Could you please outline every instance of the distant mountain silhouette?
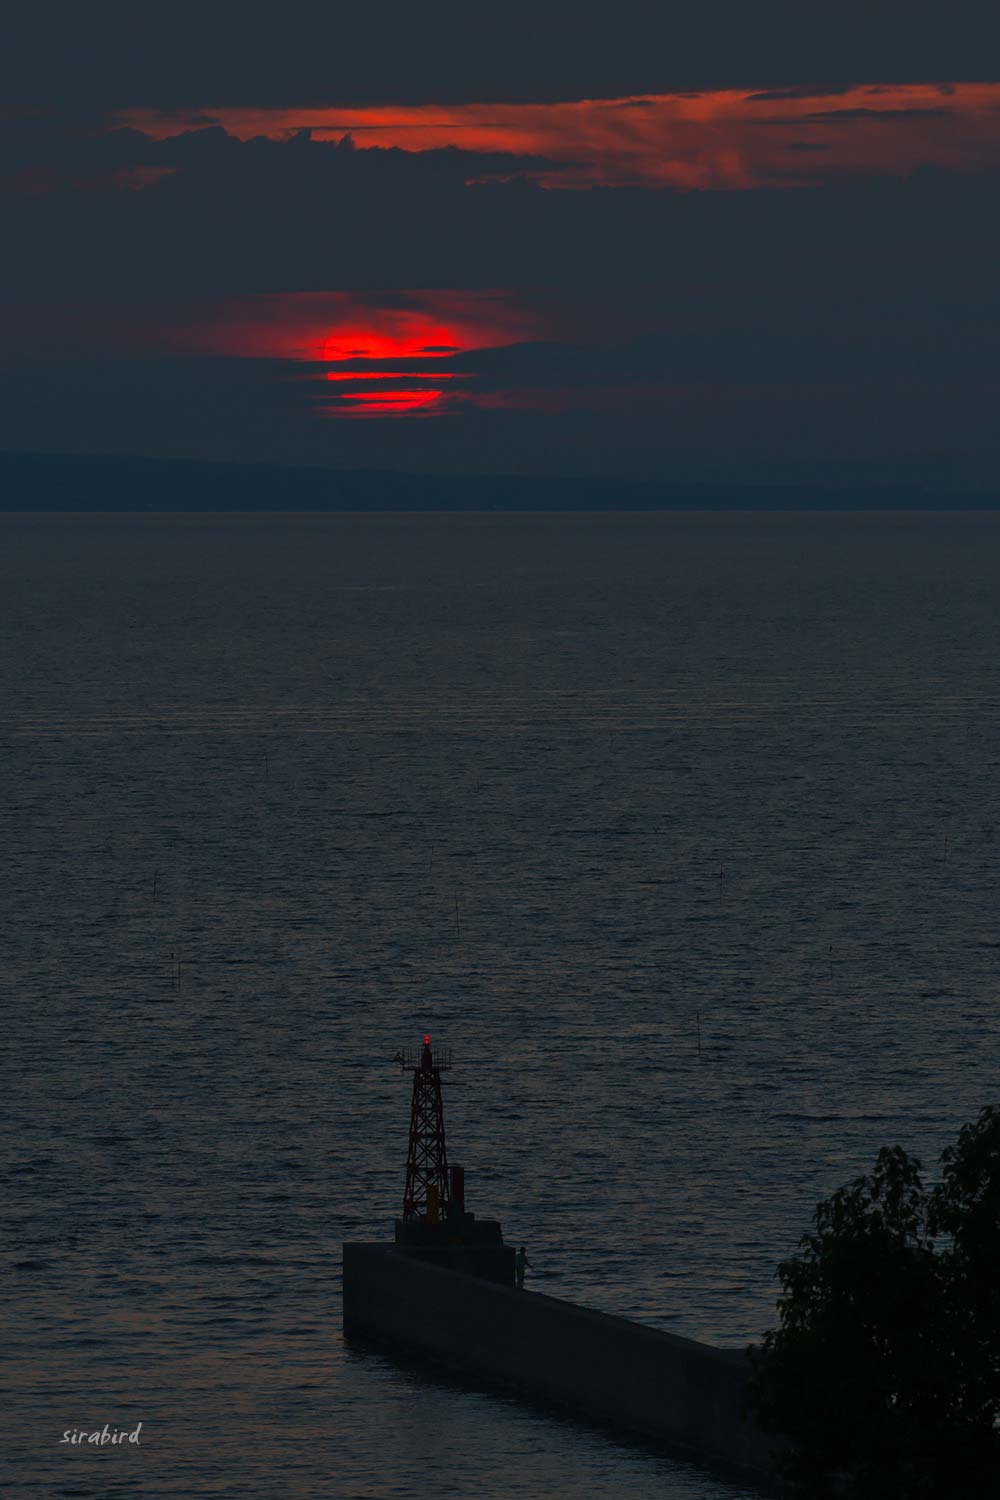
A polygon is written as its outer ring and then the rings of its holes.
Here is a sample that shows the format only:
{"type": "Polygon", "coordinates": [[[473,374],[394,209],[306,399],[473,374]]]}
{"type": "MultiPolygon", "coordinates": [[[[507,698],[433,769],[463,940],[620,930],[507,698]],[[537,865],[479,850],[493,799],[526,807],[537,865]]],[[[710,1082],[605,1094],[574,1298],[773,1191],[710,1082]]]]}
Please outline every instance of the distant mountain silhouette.
{"type": "Polygon", "coordinates": [[[224,512],[339,511],[537,511],[776,510],[990,510],[1000,508],[1000,495],[985,491],[951,491],[910,488],[837,488],[814,485],[754,485],[482,475],[418,474],[368,470],[346,471],[273,465],[251,465],[123,456],[82,456],[0,452],[0,511],[224,512]]]}

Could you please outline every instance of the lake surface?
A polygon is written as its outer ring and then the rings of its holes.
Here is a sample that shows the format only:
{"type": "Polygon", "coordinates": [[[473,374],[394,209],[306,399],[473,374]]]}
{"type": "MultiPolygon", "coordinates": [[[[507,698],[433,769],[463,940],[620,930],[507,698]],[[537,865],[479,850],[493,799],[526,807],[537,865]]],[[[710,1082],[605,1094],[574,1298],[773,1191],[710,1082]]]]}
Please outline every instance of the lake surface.
{"type": "Polygon", "coordinates": [[[402,1200],[409,1084],[390,1059],[426,1031],[456,1054],[445,1103],[452,1157],[466,1165],[468,1205],[528,1248],[535,1288],[721,1345],[744,1345],[774,1322],[775,1264],[794,1249],[818,1199],[871,1166],[879,1146],[899,1141],[933,1172],[938,1154],[998,1091],[1000,1055],[1000,515],[417,515],[0,517],[0,725],[3,1247],[5,1402],[0,1427],[3,1496],[336,1500],[352,1496],[732,1500],[752,1493],[653,1452],[345,1345],[340,1328],[340,1242],[387,1237],[402,1200]],[[141,1423],[140,1445],[83,1449],[58,1442],[64,1430],[141,1423]]]}

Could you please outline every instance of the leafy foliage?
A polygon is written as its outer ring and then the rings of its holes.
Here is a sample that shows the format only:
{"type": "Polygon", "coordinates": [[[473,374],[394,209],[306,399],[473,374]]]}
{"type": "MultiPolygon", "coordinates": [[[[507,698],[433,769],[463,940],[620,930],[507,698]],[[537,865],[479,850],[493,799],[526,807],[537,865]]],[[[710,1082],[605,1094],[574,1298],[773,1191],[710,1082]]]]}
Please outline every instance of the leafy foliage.
{"type": "Polygon", "coordinates": [[[1000,1492],[1000,1112],[988,1107],[944,1154],[942,1181],[928,1194],[922,1180],[920,1163],[897,1146],[880,1150],[872,1176],[859,1178],[816,1206],[813,1230],[800,1240],[800,1253],[779,1265],[781,1326],[750,1351],[755,1368],[751,1401],[758,1421],[785,1442],[776,1462],[793,1495],[819,1500],[836,1495],[876,1500],[983,1500],[1000,1492]]]}

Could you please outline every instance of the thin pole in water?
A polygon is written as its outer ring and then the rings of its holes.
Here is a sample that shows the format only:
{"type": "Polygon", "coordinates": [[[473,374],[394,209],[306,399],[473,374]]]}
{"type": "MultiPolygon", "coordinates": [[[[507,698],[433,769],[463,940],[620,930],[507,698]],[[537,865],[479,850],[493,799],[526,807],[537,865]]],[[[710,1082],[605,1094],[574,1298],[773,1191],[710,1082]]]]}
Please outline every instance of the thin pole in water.
{"type": "Polygon", "coordinates": [[[697,1047],[698,1055],[701,1056],[702,1049],[701,1044],[700,1013],[696,1013],[697,1039],[697,1047]]]}

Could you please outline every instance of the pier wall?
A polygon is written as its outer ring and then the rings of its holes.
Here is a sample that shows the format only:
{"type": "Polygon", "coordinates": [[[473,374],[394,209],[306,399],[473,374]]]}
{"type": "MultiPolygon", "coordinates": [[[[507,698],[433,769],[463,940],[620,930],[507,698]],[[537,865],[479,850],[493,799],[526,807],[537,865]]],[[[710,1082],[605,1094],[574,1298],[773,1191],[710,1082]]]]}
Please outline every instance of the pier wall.
{"type": "Polygon", "coordinates": [[[765,1473],[772,1441],[742,1413],[749,1366],[742,1352],[719,1349],[535,1292],[517,1290],[407,1256],[385,1245],[344,1244],[343,1310],[345,1330],[362,1333],[431,1358],[447,1368],[544,1401],[702,1457],[765,1473]]]}

